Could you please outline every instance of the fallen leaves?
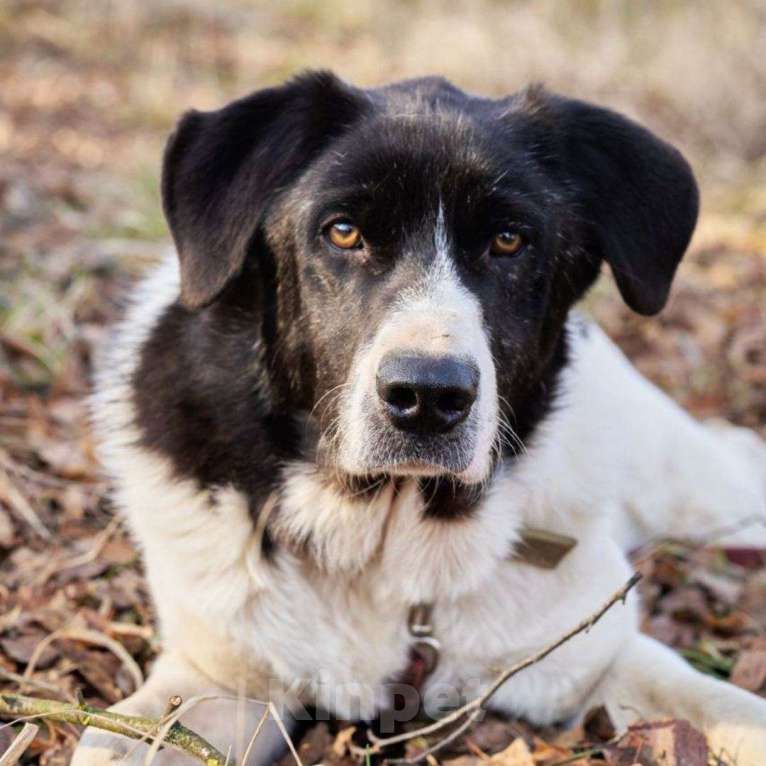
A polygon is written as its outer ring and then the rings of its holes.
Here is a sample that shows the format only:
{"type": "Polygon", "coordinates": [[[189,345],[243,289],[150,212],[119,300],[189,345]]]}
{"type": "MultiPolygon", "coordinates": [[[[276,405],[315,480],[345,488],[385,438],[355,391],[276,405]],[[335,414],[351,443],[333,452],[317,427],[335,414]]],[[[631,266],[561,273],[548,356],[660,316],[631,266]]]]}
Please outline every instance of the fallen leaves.
{"type": "Polygon", "coordinates": [[[754,569],[732,562],[726,552],[677,543],[660,546],[648,560],[641,561],[639,565],[645,576],[642,592],[644,611],[643,629],[660,640],[676,647],[698,670],[725,679],[731,676],[734,682],[756,691],[762,687],[764,679],[759,679],[764,648],[761,637],[766,626],[766,580],[759,569],[754,569]],[[736,682],[732,676],[738,666],[736,682]]]}
{"type": "Polygon", "coordinates": [[[15,539],[15,529],[9,513],[6,509],[0,506],[0,549],[8,549],[12,547],[15,539]]]}
{"type": "Polygon", "coordinates": [[[656,722],[639,724],[631,727],[615,746],[604,749],[604,755],[608,766],[708,766],[709,752],[705,737],[687,722],[678,720],[656,722]]]}
{"type": "Polygon", "coordinates": [[[684,261],[668,307],[658,316],[647,320],[633,314],[602,286],[599,291],[599,299],[589,303],[600,322],[627,352],[637,367],[683,405],[702,417],[722,416],[766,434],[766,262],[762,249],[732,248],[720,242],[716,246],[694,253],[684,261]]]}
{"type": "MultiPolygon", "coordinates": [[[[140,99],[144,87],[134,88],[135,68],[157,57],[122,53],[121,67],[107,67],[65,36],[96,38],[74,15],[68,24],[57,24],[59,9],[28,17],[22,2],[14,13],[27,20],[24,30],[6,26],[4,41],[17,50],[2,62],[3,106],[0,116],[0,143],[7,153],[0,169],[0,434],[0,687],[107,705],[129,695],[139,678],[120,650],[71,637],[94,632],[118,644],[145,674],[155,655],[154,617],[133,544],[112,518],[93,452],[84,403],[94,343],[103,337],[122,287],[119,272],[150,262],[165,245],[164,228],[152,175],[141,198],[126,179],[124,167],[140,156],[157,156],[171,115],[196,100],[210,104],[220,99],[220,76],[209,89],[185,80],[181,89],[171,77],[163,93],[179,93],[179,100],[155,105],[158,115],[135,114],[123,125],[125,91],[140,99]],[[45,67],[26,67],[29,46],[45,46],[45,67]],[[30,660],[50,635],[69,636],[44,645],[30,670],[30,660]]],[[[684,261],[669,307],[660,317],[648,320],[632,315],[606,285],[599,286],[589,306],[644,373],[700,416],[721,415],[766,433],[766,261],[762,237],[730,233],[717,221],[707,246],[684,261]]],[[[680,650],[697,668],[763,694],[766,652],[762,637],[766,623],[766,559],[762,553],[741,549],[716,552],[669,546],[655,552],[643,569],[644,630],[680,650]]],[[[679,721],[635,729],[617,743],[604,712],[574,730],[534,729],[526,723],[488,715],[441,757],[452,766],[473,766],[487,762],[507,766],[550,766],[568,759],[577,766],[607,762],[643,764],[661,751],[696,759],[695,738],[679,721]]],[[[182,45],[171,16],[159,29],[147,14],[134,13],[133,41],[154,51],[169,50],[185,71],[190,55],[198,69],[213,59],[244,71],[225,25],[214,30],[209,18],[185,9],[183,23],[194,29],[195,46],[182,45]]],[[[354,727],[324,721],[308,730],[299,746],[305,763],[352,764],[354,727]]],[[[25,756],[50,766],[66,765],[77,732],[59,725],[41,729],[25,756]]],[[[747,232],[763,231],[762,213],[756,211],[737,220],[747,232]]],[[[0,753],[14,740],[9,729],[0,728],[0,753]]],[[[111,18],[103,34],[122,34],[111,18]]]]}
{"type": "Polygon", "coordinates": [[[51,536],[49,531],[44,524],[28,499],[18,488],[13,478],[5,468],[0,467],[0,501],[5,507],[10,509],[34,530],[36,534],[46,540],[50,540],[51,536]]]}
{"type": "Polygon", "coordinates": [[[507,748],[491,757],[487,762],[492,766],[535,766],[536,762],[528,746],[523,738],[519,737],[514,740],[507,748]]]}
{"type": "Polygon", "coordinates": [[[740,652],[731,670],[730,681],[738,686],[753,692],[766,691],[766,636],[761,635],[747,644],[745,648],[740,652]]]}

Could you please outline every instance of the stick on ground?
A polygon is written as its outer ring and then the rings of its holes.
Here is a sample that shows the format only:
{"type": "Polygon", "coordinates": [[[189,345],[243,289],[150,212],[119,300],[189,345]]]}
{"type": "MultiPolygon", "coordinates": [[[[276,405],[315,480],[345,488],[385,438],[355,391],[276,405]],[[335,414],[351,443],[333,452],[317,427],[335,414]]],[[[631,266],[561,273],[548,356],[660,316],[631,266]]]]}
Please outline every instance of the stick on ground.
{"type": "MultiPolygon", "coordinates": [[[[18,720],[43,719],[89,726],[125,736],[132,739],[146,739],[152,741],[162,727],[163,721],[134,716],[123,715],[85,705],[79,706],[61,702],[33,698],[14,694],[0,693],[0,716],[14,718],[18,720]]],[[[164,737],[163,744],[185,753],[209,766],[226,766],[227,761],[226,756],[197,734],[178,723],[174,723],[164,737]]]]}
{"type": "Polygon", "coordinates": [[[562,645],[577,635],[590,629],[618,602],[624,602],[628,594],[642,577],[640,573],[635,574],[620,588],[595,612],[569,631],[537,652],[500,673],[483,694],[431,724],[403,734],[380,739],[369,731],[368,735],[373,743],[372,752],[377,754],[384,748],[391,745],[438,732],[447,726],[463,719],[456,732],[453,732],[414,758],[408,759],[399,759],[400,763],[414,764],[439,750],[453,740],[476,720],[496,691],[512,677],[526,668],[542,660],[562,645]]]}
{"type": "Polygon", "coordinates": [[[15,766],[36,736],[39,730],[37,725],[27,723],[8,748],[4,753],[0,753],[0,766],[15,766]]]}
{"type": "MultiPolygon", "coordinates": [[[[199,735],[171,719],[156,720],[119,714],[84,705],[78,705],[11,694],[0,694],[0,715],[21,720],[38,718],[71,723],[102,729],[134,739],[154,741],[186,753],[208,766],[227,766],[228,758],[199,735]]],[[[440,731],[450,724],[461,721],[457,729],[416,757],[405,762],[415,763],[424,759],[455,739],[475,721],[496,691],[512,677],[522,670],[540,661],[575,636],[591,628],[618,602],[623,601],[642,576],[637,572],[593,614],[562,636],[531,656],[500,673],[484,693],[431,725],[400,735],[383,739],[372,736],[373,745],[369,752],[378,753],[387,746],[440,731]]],[[[297,763],[302,766],[301,761],[280,721],[274,706],[269,703],[268,710],[279,726],[297,763]]],[[[258,727],[258,732],[265,721],[265,715],[258,727]]]]}

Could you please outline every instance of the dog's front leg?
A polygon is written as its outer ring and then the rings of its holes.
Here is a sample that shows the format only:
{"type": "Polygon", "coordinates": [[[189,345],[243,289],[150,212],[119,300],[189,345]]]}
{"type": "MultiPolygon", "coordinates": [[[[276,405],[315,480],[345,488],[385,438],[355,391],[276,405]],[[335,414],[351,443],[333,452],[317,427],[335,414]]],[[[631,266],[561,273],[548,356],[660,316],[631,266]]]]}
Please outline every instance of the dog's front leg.
{"type": "MultiPolygon", "coordinates": [[[[163,715],[172,696],[179,695],[185,702],[200,696],[207,697],[181,717],[181,722],[207,740],[225,754],[230,753],[230,762],[240,764],[250,738],[254,732],[264,711],[264,704],[237,697],[236,692],[213,683],[177,652],[166,652],[157,660],[147,681],[137,692],[109,709],[115,712],[157,719],[163,715]]],[[[147,744],[92,728],[87,728],[73,756],[72,766],[104,766],[118,764],[122,766],[138,766],[143,763],[148,748],[147,744]]],[[[284,741],[277,725],[270,719],[262,728],[246,762],[251,766],[269,763],[284,749],[284,741]]],[[[181,766],[194,763],[191,757],[171,748],[163,748],[152,762],[158,766],[181,766]]],[[[283,721],[289,731],[291,723],[282,715],[283,721]]]]}
{"type": "Polygon", "coordinates": [[[604,704],[617,727],[623,729],[638,719],[650,720],[669,717],[687,720],[706,734],[712,753],[727,755],[727,760],[742,766],[763,766],[766,762],[766,700],[732,685],[697,672],[669,648],[644,635],[637,635],[621,651],[595,695],[594,703],[604,704]]]}

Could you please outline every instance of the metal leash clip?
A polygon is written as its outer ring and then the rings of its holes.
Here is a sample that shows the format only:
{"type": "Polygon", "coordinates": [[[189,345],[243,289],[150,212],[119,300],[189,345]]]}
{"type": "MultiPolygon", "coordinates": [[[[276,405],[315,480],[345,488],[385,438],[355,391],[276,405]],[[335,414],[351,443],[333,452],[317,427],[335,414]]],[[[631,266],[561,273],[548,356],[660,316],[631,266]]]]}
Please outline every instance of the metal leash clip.
{"type": "Polygon", "coordinates": [[[411,645],[412,659],[412,664],[419,666],[417,675],[421,676],[420,681],[433,672],[438,664],[442,644],[433,635],[433,627],[431,619],[434,604],[421,603],[412,606],[409,611],[408,628],[410,635],[415,639],[411,645]]]}

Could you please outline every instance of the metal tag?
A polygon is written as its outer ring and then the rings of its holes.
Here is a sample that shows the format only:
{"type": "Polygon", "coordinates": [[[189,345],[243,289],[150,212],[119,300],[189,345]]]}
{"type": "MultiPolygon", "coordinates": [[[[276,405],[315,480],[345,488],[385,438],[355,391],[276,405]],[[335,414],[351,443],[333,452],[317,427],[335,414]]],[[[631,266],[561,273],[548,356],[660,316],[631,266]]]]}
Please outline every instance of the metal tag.
{"type": "Polygon", "coordinates": [[[530,527],[523,527],[520,538],[511,556],[511,561],[523,563],[540,568],[551,570],[556,568],[563,559],[577,544],[576,538],[530,527]]]}

